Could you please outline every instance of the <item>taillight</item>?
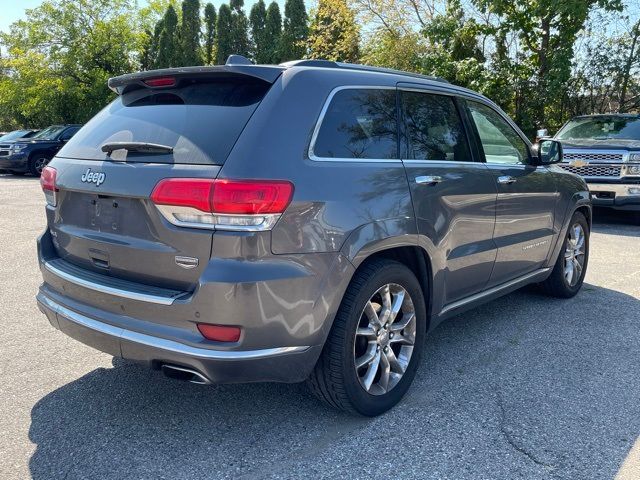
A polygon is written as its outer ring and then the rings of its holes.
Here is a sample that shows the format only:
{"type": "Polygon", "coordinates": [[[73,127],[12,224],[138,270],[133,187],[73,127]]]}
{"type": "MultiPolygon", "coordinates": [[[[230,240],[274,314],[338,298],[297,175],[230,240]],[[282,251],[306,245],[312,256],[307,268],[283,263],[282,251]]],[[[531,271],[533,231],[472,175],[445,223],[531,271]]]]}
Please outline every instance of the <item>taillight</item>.
{"type": "Polygon", "coordinates": [[[42,171],[40,178],[41,187],[45,195],[45,198],[48,204],[52,206],[56,206],[57,202],[57,195],[58,189],[56,186],[56,180],[57,172],[55,168],[49,166],[45,166],[42,171]]]}
{"type": "Polygon", "coordinates": [[[197,327],[203,337],[209,340],[223,342],[236,342],[240,339],[241,331],[240,327],[198,323],[197,327]]]}
{"type": "Polygon", "coordinates": [[[176,82],[175,77],[160,77],[144,80],[144,82],[147,86],[154,87],[170,87],[175,86],[176,82]]]}
{"type": "Polygon", "coordinates": [[[211,228],[229,230],[261,231],[270,229],[284,212],[292,198],[294,187],[289,181],[249,180],[171,178],[162,180],[157,184],[152,193],[151,199],[166,219],[175,225],[202,228],[211,228]]]}

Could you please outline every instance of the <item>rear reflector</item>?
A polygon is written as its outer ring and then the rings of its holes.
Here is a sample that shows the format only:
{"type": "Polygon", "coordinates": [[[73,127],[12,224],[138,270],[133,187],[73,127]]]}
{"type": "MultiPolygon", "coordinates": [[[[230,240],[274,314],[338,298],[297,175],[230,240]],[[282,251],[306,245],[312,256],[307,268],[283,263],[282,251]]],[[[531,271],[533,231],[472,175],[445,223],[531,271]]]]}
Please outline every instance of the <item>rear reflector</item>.
{"type": "Polygon", "coordinates": [[[52,206],[56,206],[57,201],[57,197],[56,192],[58,192],[56,185],[57,170],[54,168],[49,166],[45,166],[42,171],[40,178],[41,187],[45,195],[46,200],[48,204],[52,206]]]}
{"type": "Polygon", "coordinates": [[[223,342],[237,342],[240,337],[241,331],[240,327],[226,326],[198,323],[197,327],[203,337],[209,340],[223,342]]]}
{"type": "Polygon", "coordinates": [[[176,82],[175,78],[171,77],[157,77],[159,78],[148,79],[143,82],[148,86],[153,87],[170,87],[175,86],[176,82]]]}
{"type": "Polygon", "coordinates": [[[155,187],[150,198],[168,220],[176,225],[200,228],[214,228],[230,230],[242,230],[257,231],[270,229],[286,209],[292,198],[294,187],[290,182],[277,180],[247,180],[175,178],[161,180],[155,187]]]}

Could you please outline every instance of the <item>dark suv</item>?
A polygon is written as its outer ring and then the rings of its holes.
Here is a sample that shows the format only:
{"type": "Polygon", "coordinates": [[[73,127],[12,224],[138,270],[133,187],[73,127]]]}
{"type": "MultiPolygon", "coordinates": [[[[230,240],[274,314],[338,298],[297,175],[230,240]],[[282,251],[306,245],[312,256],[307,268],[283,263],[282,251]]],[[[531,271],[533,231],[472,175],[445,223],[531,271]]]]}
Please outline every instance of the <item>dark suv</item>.
{"type": "Polygon", "coordinates": [[[47,202],[48,227],[37,243],[44,282],[36,299],[52,325],[75,339],[118,357],[145,362],[171,376],[199,383],[307,380],[314,393],[333,406],[366,415],[377,415],[399,402],[415,376],[426,334],[446,318],[528,284],[539,283],[551,296],[572,297],[581,288],[587,265],[592,207],[585,182],[552,164],[562,160],[558,142],[542,141],[538,157],[521,131],[492,102],[474,92],[435,79],[406,73],[323,61],[299,61],[276,66],[256,66],[234,56],[225,66],[172,69],[121,76],[108,81],[119,97],[82,128],[45,169],[41,181],[47,202]]]}
{"type": "Polygon", "coordinates": [[[27,138],[21,138],[0,144],[0,169],[16,174],[30,173],[36,176],[40,175],[42,170],[60,149],[74,134],[80,130],[81,125],[69,125],[54,125],[44,129],[27,138]]]}

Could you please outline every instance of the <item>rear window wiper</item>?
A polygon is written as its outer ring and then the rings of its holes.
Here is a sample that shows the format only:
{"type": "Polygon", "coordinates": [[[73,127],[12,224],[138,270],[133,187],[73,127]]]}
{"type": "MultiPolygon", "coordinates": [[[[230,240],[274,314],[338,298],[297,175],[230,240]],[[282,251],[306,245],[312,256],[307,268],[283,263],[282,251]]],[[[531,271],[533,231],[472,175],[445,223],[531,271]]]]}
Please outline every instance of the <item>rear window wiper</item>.
{"type": "Polygon", "coordinates": [[[124,150],[131,152],[150,154],[168,154],[173,153],[173,147],[164,145],[144,142],[109,142],[111,143],[106,143],[101,146],[101,150],[110,156],[115,150],[124,150]]]}

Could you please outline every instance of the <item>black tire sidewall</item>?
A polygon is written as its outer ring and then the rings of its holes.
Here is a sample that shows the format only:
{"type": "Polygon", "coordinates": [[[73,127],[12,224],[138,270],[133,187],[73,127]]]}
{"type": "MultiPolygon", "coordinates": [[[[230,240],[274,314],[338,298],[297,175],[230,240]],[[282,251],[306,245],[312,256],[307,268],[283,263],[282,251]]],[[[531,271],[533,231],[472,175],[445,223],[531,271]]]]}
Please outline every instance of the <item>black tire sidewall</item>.
{"type": "Polygon", "coordinates": [[[346,392],[353,406],[358,413],[367,416],[375,416],[388,410],[400,401],[410,387],[420,362],[426,331],[426,310],[423,293],[420,284],[412,272],[405,266],[396,262],[390,261],[385,263],[376,273],[369,278],[357,294],[352,308],[347,317],[346,332],[342,347],[344,384],[346,392]],[[416,319],[416,339],[413,352],[408,367],[399,383],[387,393],[382,395],[371,395],[363,389],[357,377],[353,352],[355,337],[355,332],[363,310],[366,303],[377,290],[387,283],[396,283],[407,290],[414,304],[416,319]]]}

